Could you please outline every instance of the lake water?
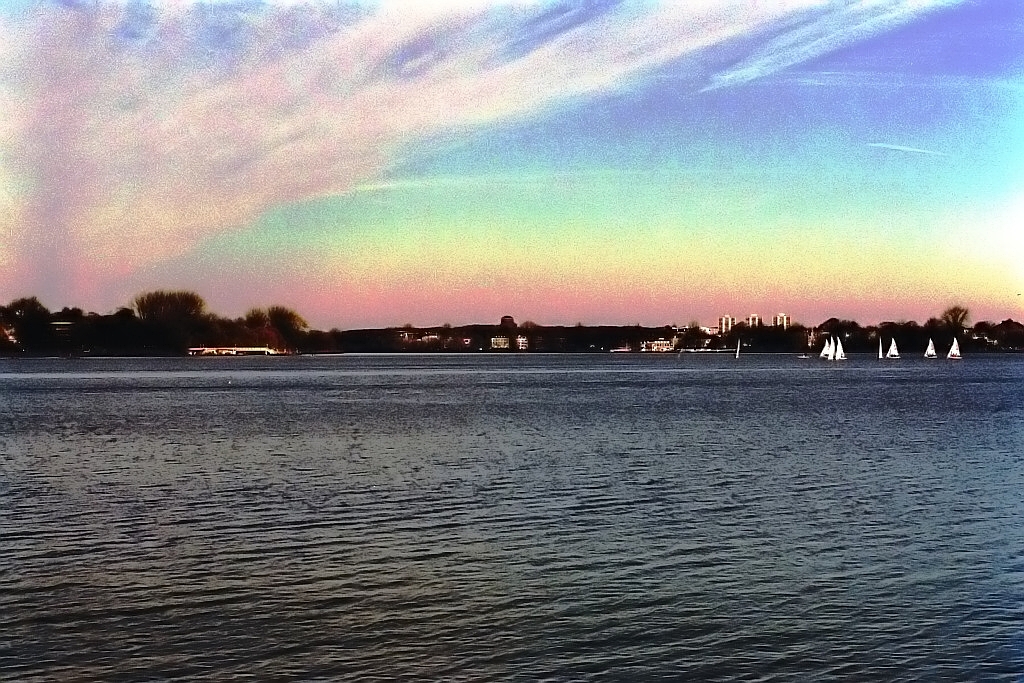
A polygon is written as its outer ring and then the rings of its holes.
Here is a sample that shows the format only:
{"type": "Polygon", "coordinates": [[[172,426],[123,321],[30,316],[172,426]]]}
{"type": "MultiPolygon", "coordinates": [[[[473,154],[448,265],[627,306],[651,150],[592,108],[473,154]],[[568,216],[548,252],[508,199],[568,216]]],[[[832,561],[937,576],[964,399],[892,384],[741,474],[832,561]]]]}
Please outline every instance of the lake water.
{"type": "Polygon", "coordinates": [[[9,680],[500,680],[1020,680],[1024,666],[1024,356],[976,356],[957,362],[855,357],[842,364],[777,356],[611,354],[587,356],[500,355],[138,359],[0,359],[0,679],[9,680]]]}

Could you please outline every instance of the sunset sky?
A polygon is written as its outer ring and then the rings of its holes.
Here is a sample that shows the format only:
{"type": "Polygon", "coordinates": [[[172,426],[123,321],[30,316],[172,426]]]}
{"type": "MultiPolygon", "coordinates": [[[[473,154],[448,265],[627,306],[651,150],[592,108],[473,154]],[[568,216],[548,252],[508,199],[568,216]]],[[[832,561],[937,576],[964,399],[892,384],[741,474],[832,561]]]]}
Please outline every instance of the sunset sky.
{"type": "Polygon", "coordinates": [[[883,0],[471,2],[0,2],[0,303],[35,294],[47,305],[109,312],[146,290],[196,290],[219,314],[237,316],[254,306],[288,304],[319,328],[494,322],[503,314],[544,324],[661,324],[784,312],[809,325],[835,315],[865,323],[934,317],[952,303],[968,306],[974,320],[1024,318],[1024,7],[1019,0],[883,0]]]}

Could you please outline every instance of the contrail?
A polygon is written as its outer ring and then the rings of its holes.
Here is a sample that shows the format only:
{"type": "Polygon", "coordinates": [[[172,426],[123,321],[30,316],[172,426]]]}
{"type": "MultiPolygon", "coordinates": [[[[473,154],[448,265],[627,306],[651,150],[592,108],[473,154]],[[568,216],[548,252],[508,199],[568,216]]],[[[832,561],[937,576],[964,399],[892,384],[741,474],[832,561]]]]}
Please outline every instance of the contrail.
{"type": "Polygon", "coordinates": [[[949,156],[943,152],[912,147],[878,142],[873,142],[871,143],[867,143],[867,146],[872,147],[887,149],[905,152],[923,154],[937,156],[949,156]]]}

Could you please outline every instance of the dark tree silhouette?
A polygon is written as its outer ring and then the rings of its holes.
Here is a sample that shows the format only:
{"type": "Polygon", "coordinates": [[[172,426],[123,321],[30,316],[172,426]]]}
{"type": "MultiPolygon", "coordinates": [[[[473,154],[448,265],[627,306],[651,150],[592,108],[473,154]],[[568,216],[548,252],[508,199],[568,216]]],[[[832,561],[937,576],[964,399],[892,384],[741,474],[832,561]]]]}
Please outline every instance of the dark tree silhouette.
{"type": "Polygon", "coordinates": [[[287,345],[279,331],[273,325],[267,310],[260,308],[252,308],[245,314],[244,321],[246,328],[252,332],[255,343],[275,349],[283,350],[287,345]]]}
{"type": "Polygon", "coordinates": [[[146,322],[167,323],[175,323],[186,320],[199,318],[204,315],[206,306],[205,301],[198,294],[188,291],[168,291],[160,290],[139,295],[133,300],[133,306],[140,319],[146,322]]]}
{"type": "Polygon", "coordinates": [[[13,327],[17,339],[22,348],[31,349],[51,349],[54,345],[54,338],[50,322],[52,313],[35,297],[15,299],[5,309],[2,317],[13,327]]]}
{"type": "Polygon", "coordinates": [[[272,327],[278,332],[291,351],[301,347],[309,327],[307,322],[296,312],[284,306],[272,306],[267,309],[266,314],[272,327]]]}
{"type": "Polygon", "coordinates": [[[180,351],[192,345],[206,345],[214,343],[217,333],[214,316],[207,316],[205,302],[198,294],[188,291],[168,291],[160,290],[139,295],[134,299],[133,306],[139,318],[148,329],[151,343],[154,348],[174,349],[180,351]]]}
{"type": "Polygon", "coordinates": [[[252,308],[245,315],[244,320],[247,327],[253,330],[261,330],[271,325],[270,319],[266,311],[261,308],[252,308]]]}
{"type": "Polygon", "coordinates": [[[969,310],[965,307],[957,305],[948,308],[943,312],[940,318],[941,322],[955,331],[959,332],[965,328],[969,319],[969,310]]]}

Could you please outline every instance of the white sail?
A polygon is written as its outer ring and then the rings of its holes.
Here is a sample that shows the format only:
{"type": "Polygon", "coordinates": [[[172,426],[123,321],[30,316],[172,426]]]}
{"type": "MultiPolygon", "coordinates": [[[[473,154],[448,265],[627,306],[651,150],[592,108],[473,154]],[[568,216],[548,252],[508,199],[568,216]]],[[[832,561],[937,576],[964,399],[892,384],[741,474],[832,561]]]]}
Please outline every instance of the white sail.
{"type": "Polygon", "coordinates": [[[894,337],[891,342],[890,346],[886,355],[887,358],[891,358],[896,359],[900,358],[899,352],[894,337]]]}
{"type": "Polygon", "coordinates": [[[830,361],[835,360],[835,342],[834,338],[829,338],[826,359],[830,361]]]}
{"type": "Polygon", "coordinates": [[[833,352],[832,339],[828,337],[820,354],[820,358],[829,359],[833,352]]]}
{"type": "Polygon", "coordinates": [[[947,355],[947,359],[960,359],[962,358],[959,347],[958,340],[954,337],[953,343],[947,355]]]}
{"type": "Polygon", "coordinates": [[[934,344],[932,339],[930,337],[924,356],[926,358],[936,358],[937,355],[934,344]]]}
{"type": "Polygon", "coordinates": [[[740,355],[740,352],[741,340],[738,339],[737,344],[735,355],[736,358],[738,359],[740,355]]]}
{"type": "Polygon", "coordinates": [[[836,338],[835,360],[845,360],[846,356],[840,339],[836,338]]]}
{"type": "Polygon", "coordinates": [[[878,358],[881,359],[883,358],[883,352],[882,341],[881,337],[879,337],[878,358]]]}

